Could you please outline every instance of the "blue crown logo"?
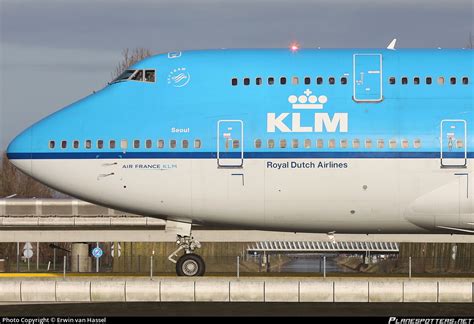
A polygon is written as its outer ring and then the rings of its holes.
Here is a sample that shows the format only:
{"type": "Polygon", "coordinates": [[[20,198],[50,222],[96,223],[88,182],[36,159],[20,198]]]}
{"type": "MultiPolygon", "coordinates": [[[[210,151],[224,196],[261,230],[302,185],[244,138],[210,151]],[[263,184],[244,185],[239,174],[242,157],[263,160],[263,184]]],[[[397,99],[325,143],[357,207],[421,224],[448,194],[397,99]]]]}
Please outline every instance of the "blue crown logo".
{"type": "Polygon", "coordinates": [[[290,95],[288,98],[288,102],[292,104],[292,109],[323,109],[323,105],[328,101],[328,98],[324,95],[317,96],[312,94],[314,93],[310,89],[306,89],[303,94],[298,97],[295,95],[290,95]]]}

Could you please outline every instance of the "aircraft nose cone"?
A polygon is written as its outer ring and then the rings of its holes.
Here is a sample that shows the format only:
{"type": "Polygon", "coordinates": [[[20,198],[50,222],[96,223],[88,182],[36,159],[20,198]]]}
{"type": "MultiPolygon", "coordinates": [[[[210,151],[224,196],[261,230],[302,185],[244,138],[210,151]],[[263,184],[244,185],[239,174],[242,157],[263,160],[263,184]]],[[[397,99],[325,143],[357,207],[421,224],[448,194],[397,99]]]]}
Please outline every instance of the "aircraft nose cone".
{"type": "Polygon", "coordinates": [[[18,135],[9,145],[7,149],[7,156],[11,163],[23,172],[30,175],[32,174],[32,162],[31,158],[32,138],[31,129],[28,129],[18,135]]]}

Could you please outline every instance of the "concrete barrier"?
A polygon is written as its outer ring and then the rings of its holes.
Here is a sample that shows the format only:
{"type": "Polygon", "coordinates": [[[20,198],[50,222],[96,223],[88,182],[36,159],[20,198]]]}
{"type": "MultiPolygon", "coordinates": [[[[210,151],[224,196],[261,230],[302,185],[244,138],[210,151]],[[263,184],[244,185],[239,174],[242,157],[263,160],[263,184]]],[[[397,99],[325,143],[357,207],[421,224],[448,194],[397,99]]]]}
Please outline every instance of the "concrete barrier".
{"type": "Polygon", "coordinates": [[[19,281],[0,281],[0,302],[20,302],[21,300],[21,282],[19,281]]]}
{"type": "Polygon", "coordinates": [[[263,281],[230,281],[230,302],[264,302],[265,300],[264,288],[265,282],[263,281]]]}
{"type": "Polygon", "coordinates": [[[403,281],[369,281],[369,302],[403,302],[403,281]]]}
{"type": "Polygon", "coordinates": [[[4,217],[3,220],[3,226],[37,226],[40,220],[36,217],[4,217]]]}
{"type": "Polygon", "coordinates": [[[447,281],[438,281],[438,302],[455,302],[466,303],[473,302],[473,283],[470,281],[454,281],[451,280],[447,281]]]}
{"type": "Polygon", "coordinates": [[[21,300],[24,302],[56,302],[56,281],[21,281],[21,300]]]}
{"type": "Polygon", "coordinates": [[[265,282],[265,302],[299,302],[299,281],[281,280],[270,280],[265,282]]]}
{"type": "Polygon", "coordinates": [[[369,298],[368,297],[368,281],[343,280],[339,281],[334,281],[334,302],[368,302],[369,298]]]}
{"type": "Polygon", "coordinates": [[[91,281],[91,302],[121,302],[125,301],[125,281],[91,281]]]}
{"type": "Polygon", "coordinates": [[[56,281],[56,302],[91,302],[91,282],[87,281],[56,281]]]}
{"type": "Polygon", "coordinates": [[[161,301],[168,302],[190,302],[195,300],[195,292],[194,288],[195,284],[193,280],[189,279],[187,280],[183,278],[185,280],[165,280],[161,281],[161,292],[160,290],[161,301]]]}
{"type": "Polygon", "coordinates": [[[438,302],[438,285],[437,281],[416,280],[404,281],[404,302],[438,302]]]}
{"type": "Polygon", "coordinates": [[[74,220],[74,224],[77,226],[109,226],[111,225],[111,221],[110,217],[75,217],[74,220]]]}
{"type": "Polygon", "coordinates": [[[177,278],[178,279],[146,280],[94,280],[90,281],[62,280],[32,280],[16,281],[0,280],[0,302],[160,302],[305,302],[433,302],[456,302],[469,303],[473,302],[473,280],[452,279],[446,280],[401,279],[347,280],[305,280],[301,281],[271,278],[259,280],[253,279],[228,280],[223,278],[177,278]]]}
{"type": "Polygon", "coordinates": [[[227,302],[230,300],[230,296],[229,292],[230,286],[229,281],[209,280],[200,280],[195,282],[195,297],[197,302],[227,302]]]}
{"type": "Polygon", "coordinates": [[[126,295],[126,301],[135,302],[155,302],[160,301],[160,281],[144,280],[138,281],[127,281],[125,289],[126,295]]]}
{"type": "Polygon", "coordinates": [[[43,226],[73,226],[74,224],[74,218],[72,217],[42,217],[38,219],[38,225],[43,226]]]}
{"type": "Polygon", "coordinates": [[[113,217],[111,218],[110,219],[110,223],[112,226],[117,225],[128,225],[141,226],[145,226],[146,224],[146,219],[143,217],[113,217]]]}
{"type": "Polygon", "coordinates": [[[334,302],[334,281],[319,280],[321,281],[300,281],[300,302],[334,302]]]}

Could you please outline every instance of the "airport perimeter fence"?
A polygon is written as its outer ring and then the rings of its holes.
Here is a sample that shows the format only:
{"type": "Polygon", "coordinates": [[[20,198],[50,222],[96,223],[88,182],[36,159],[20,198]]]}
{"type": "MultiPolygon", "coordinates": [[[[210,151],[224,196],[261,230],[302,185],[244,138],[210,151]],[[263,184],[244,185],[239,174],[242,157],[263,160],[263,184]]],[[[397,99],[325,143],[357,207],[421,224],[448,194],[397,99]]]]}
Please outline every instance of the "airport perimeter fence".
{"type": "MultiPolygon", "coordinates": [[[[360,275],[367,276],[388,275],[408,277],[413,276],[474,276],[474,258],[466,257],[437,258],[429,257],[400,257],[396,255],[374,256],[369,258],[361,255],[313,254],[259,254],[253,255],[204,257],[207,273],[230,275],[275,274],[284,273],[288,274],[295,273],[320,276],[335,274],[340,275],[360,275]]],[[[22,256],[4,257],[0,260],[0,272],[23,273],[34,272],[57,273],[75,273],[128,274],[145,276],[175,273],[175,265],[165,257],[161,256],[146,255],[113,257],[109,255],[105,255],[97,259],[91,256],[72,255],[68,254],[58,255],[55,260],[49,256],[41,256],[27,259],[22,256]]]]}

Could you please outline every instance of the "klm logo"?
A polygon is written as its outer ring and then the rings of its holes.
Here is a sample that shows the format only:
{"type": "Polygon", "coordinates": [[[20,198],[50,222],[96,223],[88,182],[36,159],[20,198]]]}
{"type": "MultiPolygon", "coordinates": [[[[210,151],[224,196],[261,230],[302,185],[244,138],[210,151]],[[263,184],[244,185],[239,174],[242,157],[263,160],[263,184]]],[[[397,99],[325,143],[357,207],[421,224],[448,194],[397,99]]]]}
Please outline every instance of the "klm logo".
{"type": "MultiPolygon", "coordinates": [[[[348,113],[335,113],[331,115],[329,113],[315,112],[314,114],[313,123],[309,125],[302,125],[301,120],[301,113],[297,112],[292,113],[282,113],[277,115],[276,113],[267,113],[267,132],[273,133],[277,130],[284,133],[295,132],[327,132],[331,133],[338,132],[348,132],[348,113]]],[[[329,99],[323,95],[319,96],[313,95],[311,90],[308,89],[304,91],[304,95],[296,96],[291,94],[288,98],[288,102],[292,105],[292,110],[322,110],[329,99]]]]}

